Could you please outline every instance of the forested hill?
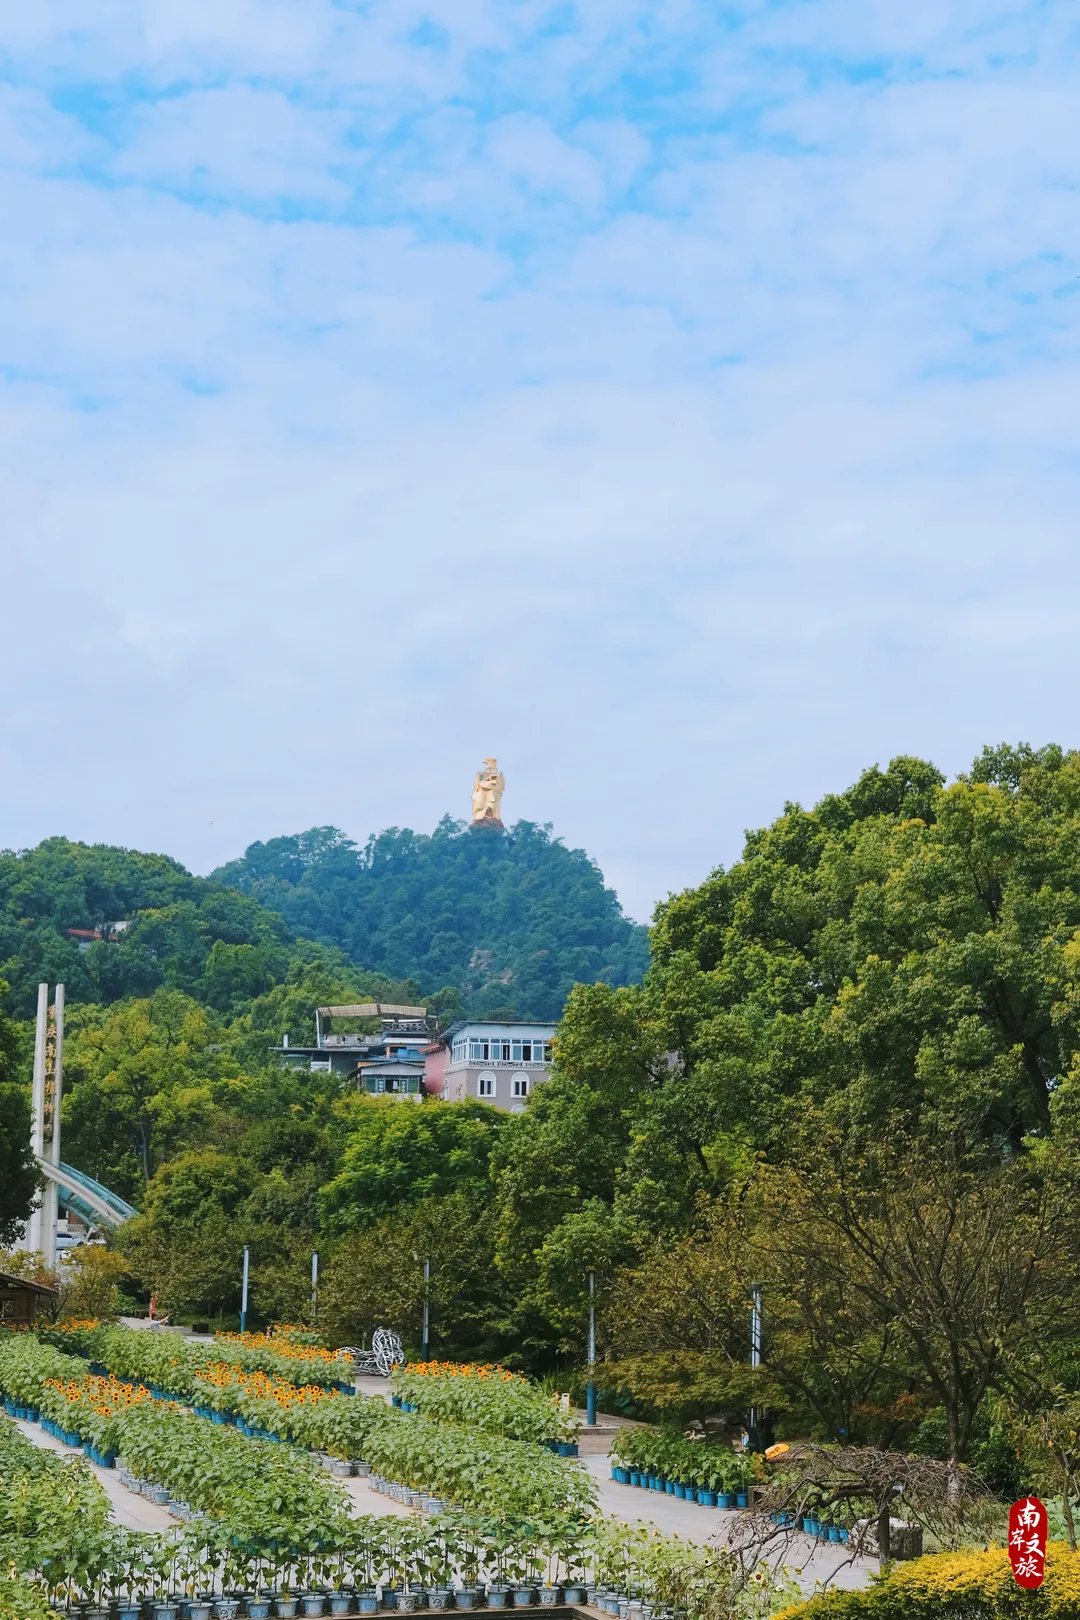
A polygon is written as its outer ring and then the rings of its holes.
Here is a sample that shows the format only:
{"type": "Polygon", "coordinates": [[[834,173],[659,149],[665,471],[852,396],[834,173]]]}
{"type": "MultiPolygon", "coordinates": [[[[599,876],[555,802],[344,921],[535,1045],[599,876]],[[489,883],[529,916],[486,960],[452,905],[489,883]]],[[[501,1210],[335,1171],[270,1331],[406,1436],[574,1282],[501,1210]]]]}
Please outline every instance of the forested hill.
{"type": "Polygon", "coordinates": [[[446,816],[431,836],[394,828],[373,836],[360,848],[335,828],[320,828],[251,845],[243,856],[212,873],[212,881],[229,885],[280,915],[299,937],[343,950],[353,962],[396,979],[412,977],[426,996],[444,986],[458,989],[462,1009],[474,1015],[557,1018],[574,982],[635,983],[648,966],[648,930],[624,918],[616,895],[585,851],[568,849],[546,828],[522,820],[506,833],[478,832],[446,816]]]}
{"type": "MultiPolygon", "coordinates": [[[[444,1017],[462,1011],[556,1018],[574,981],[632,983],[640,979],[648,961],[647,931],[623,918],[617,899],[584,852],[567,850],[546,830],[520,822],[511,834],[474,834],[446,819],[431,837],[394,829],[373,837],[361,850],[331,828],[257,844],[209,879],[194,876],[169,857],[51,837],[29,851],[0,851],[0,976],[12,987],[4,1005],[19,1019],[33,1016],[38,982],[65,982],[69,1001],[105,1005],[165,988],[179,990],[226,1018],[238,1017],[277,986],[305,984],[304,1008],[318,1000],[427,998],[444,1017]]],[[[309,1038],[307,1009],[292,1026],[292,1039],[309,1038]]]]}
{"type": "Polygon", "coordinates": [[[265,991],[287,972],[292,935],[284,921],[244,895],[190,874],[172,858],[104,845],[88,845],[53,836],[29,851],[0,851],[0,976],[11,985],[6,1008],[20,1019],[33,1016],[38,981],[65,982],[69,1001],[109,1004],[129,996],[144,996],[161,987],[179,989],[224,1013],[237,996],[248,999],[265,991]]]}

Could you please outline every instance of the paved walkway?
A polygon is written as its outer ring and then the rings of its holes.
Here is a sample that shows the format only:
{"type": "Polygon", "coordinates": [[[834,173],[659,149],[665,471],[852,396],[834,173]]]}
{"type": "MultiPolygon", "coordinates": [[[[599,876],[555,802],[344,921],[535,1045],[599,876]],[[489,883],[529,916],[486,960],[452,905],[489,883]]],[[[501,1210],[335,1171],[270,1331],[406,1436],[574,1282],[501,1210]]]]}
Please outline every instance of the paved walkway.
{"type": "MultiPolygon", "coordinates": [[[[743,1512],[703,1507],[668,1495],[618,1483],[610,1478],[610,1459],[604,1455],[585,1456],[584,1465],[598,1482],[598,1510],[629,1524],[650,1524],[662,1531],[703,1545],[725,1545],[744,1520],[743,1512]]],[[[822,1542],[799,1532],[779,1536],[767,1559],[775,1567],[786,1565],[804,1590],[811,1592],[818,1583],[849,1589],[863,1588],[878,1568],[877,1559],[865,1558],[852,1559],[841,1546],[822,1542]]]]}
{"type": "MultiPolygon", "coordinates": [[[[123,1487],[115,1470],[103,1469],[85,1459],[110,1501],[110,1516],[114,1523],[130,1529],[159,1531],[173,1526],[177,1523],[164,1508],[123,1487]]],[[[44,1432],[38,1424],[16,1420],[17,1427],[25,1437],[43,1449],[60,1453],[69,1459],[81,1454],[44,1432]]]]}

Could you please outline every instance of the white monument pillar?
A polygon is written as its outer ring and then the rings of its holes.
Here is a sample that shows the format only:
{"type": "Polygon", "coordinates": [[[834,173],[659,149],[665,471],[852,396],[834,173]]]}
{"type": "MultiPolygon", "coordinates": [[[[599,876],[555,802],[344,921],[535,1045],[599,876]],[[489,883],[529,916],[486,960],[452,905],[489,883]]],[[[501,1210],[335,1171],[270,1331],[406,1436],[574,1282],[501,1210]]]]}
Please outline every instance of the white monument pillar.
{"type": "MultiPolygon", "coordinates": [[[[31,1143],[35,1159],[41,1160],[44,1155],[46,1046],[47,1042],[48,984],[39,983],[33,1069],[31,1143]]],[[[42,1251],[43,1226],[41,1200],[43,1195],[39,1194],[38,1203],[31,1215],[26,1229],[25,1246],[29,1251],[42,1251]]]]}
{"type": "MultiPolygon", "coordinates": [[[[62,983],[55,987],[55,999],[51,1014],[51,1028],[47,1031],[44,1130],[44,1158],[50,1166],[58,1167],[60,1162],[60,1109],[62,1090],[62,1069],[65,990],[62,983]]],[[[58,1218],[58,1189],[55,1181],[48,1180],[42,1196],[42,1250],[47,1266],[55,1268],[57,1258],[56,1245],[58,1218]]]]}
{"type": "MultiPolygon", "coordinates": [[[[36,1159],[40,1162],[58,1166],[60,1161],[60,1104],[61,1100],[64,1008],[64,986],[57,984],[54,1008],[49,1008],[47,983],[39,984],[33,1072],[31,1144],[36,1159]]],[[[39,1197],[39,1203],[29,1218],[21,1248],[42,1253],[47,1266],[55,1266],[58,1201],[56,1184],[49,1179],[39,1197]]]]}

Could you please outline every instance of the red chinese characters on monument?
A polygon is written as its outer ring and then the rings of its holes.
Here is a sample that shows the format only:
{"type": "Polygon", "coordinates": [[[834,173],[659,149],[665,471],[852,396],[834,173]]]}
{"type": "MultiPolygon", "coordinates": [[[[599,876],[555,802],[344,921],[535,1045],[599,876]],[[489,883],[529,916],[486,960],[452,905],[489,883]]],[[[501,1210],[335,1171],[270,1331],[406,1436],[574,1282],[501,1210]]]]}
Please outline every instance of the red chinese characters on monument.
{"type": "Polygon", "coordinates": [[[1042,1501],[1033,1496],[1014,1503],[1010,1508],[1008,1550],[1014,1581],[1022,1588],[1033,1589],[1042,1585],[1044,1578],[1048,1520],[1047,1510],[1042,1501]]]}

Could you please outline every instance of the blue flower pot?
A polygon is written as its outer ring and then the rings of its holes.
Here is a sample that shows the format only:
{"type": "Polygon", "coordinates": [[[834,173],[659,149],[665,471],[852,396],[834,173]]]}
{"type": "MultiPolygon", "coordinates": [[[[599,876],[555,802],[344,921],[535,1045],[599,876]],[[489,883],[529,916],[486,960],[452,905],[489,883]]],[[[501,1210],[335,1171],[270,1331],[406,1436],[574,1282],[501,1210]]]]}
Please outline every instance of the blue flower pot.
{"type": "Polygon", "coordinates": [[[717,1506],[728,1511],[735,1507],[735,1498],[733,1493],[727,1492],[720,1492],[717,1497],[717,1506]]]}
{"type": "Polygon", "coordinates": [[[749,1497],[747,1492],[736,1492],[736,1507],[744,1509],[748,1507],[749,1497]]]}
{"type": "Polygon", "coordinates": [[[702,1488],[697,1491],[697,1499],[700,1504],[707,1507],[715,1507],[717,1504],[717,1496],[714,1491],[702,1488]]]}

